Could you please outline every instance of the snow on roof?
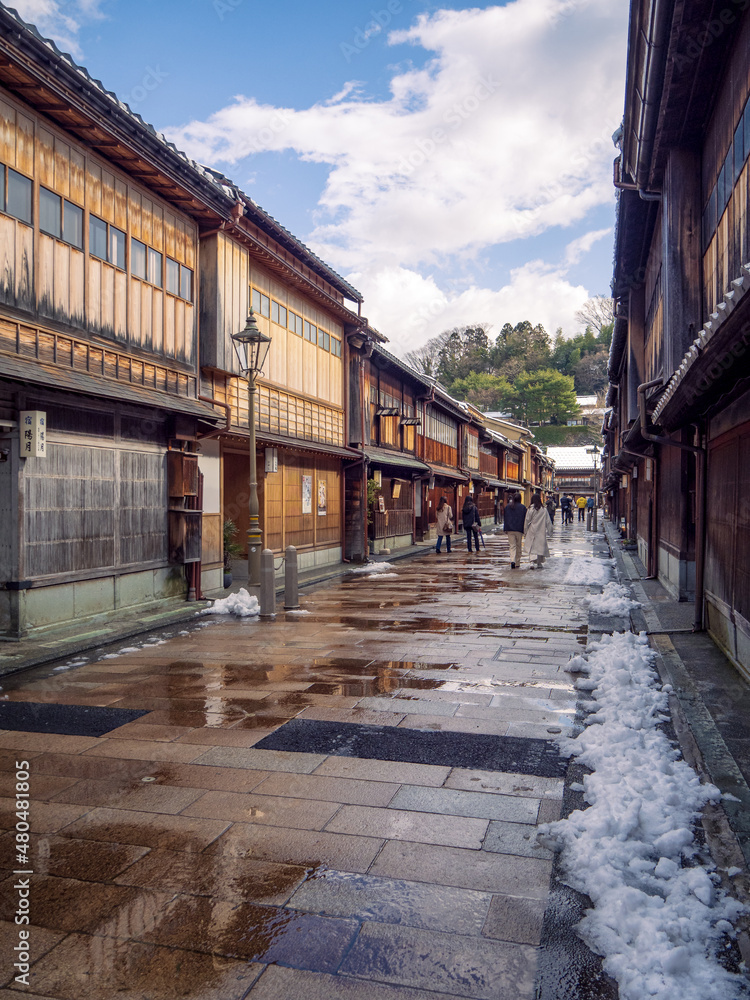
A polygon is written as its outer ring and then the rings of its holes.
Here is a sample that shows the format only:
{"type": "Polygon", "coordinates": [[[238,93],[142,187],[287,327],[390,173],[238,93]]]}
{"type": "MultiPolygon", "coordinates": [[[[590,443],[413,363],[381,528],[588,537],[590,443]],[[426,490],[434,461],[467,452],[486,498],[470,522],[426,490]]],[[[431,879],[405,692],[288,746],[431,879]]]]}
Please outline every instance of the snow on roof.
{"type": "Polygon", "coordinates": [[[597,395],[577,395],[576,400],[579,406],[584,407],[596,407],[597,403],[597,395]]]}
{"type": "Polygon", "coordinates": [[[553,459],[555,463],[557,471],[562,471],[568,469],[579,469],[594,470],[594,456],[587,452],[587,447],[549,447],[547,450],[547,457],[553,459]]]}

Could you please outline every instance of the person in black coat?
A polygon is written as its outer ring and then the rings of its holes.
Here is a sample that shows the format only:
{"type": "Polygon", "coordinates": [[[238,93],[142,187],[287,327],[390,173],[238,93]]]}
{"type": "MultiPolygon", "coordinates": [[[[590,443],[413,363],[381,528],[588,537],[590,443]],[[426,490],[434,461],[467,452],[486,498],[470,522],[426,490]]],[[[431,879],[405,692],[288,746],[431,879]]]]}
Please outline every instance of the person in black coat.
{"type": "Polygon", "coordinates": [[[521,494],[517,492],[513,494],[511,502],[506,505],[504,513],[504,530],[508,536],[510,549],[511,568],[513,569],[520,565],[521,561],[525,521],[527,510],[526,506],[522,503],[521,494]]]}
{"type": "Polygon", "coordinates": [[[479,540],[479,532],[474,530],[474,525],[478,525],[481,529],[481,521],[477,507],[472,498],[471,495],[467,495],[462,509],[462,522],[467,534],[467,548],[470,553],[472,550],[472,538],[476,546],[477,553],[480,549],[479,540]]]}

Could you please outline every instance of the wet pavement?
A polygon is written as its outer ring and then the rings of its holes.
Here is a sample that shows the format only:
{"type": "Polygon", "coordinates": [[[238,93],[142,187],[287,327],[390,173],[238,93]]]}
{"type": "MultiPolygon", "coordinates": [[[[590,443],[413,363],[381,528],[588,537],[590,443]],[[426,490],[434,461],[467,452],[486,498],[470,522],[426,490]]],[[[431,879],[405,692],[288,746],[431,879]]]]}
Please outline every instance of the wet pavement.
{"type": "MultiPolygon", "coordinates": [[[[562,969],[578,902],[561,899],[550,853],[535,844],[535,826],[558,818],[575,800],[553,737],[576,732],[576,698],[565,664],[587,644],[586,579],[565,580],[572,559],[608,560],[606,543],[577,524],[563,529],[558,522],[546,568],[510,570],[505,536],[486,534],[486,550],[470,555],[456,544],[452,555],[428,553],[377,572],[353,572],[302,594],[302,615],[281,612],[273,621],[198,616],[192,624],[3,679],[0,754],[4,793],[0,852],[3,956],[18,942],[14,902],[16,761],[27,761],[30,774],[30,969],[27,987],[14,981],[9,961],[3,964],[0,997],[105,1000],[241,1000],[434,1000],[459,997],[494,1000],[560,996],[550,975],[549,936],[562,969]],[[549,914],[568,908],[567,923],[549,914]]],[[[564,996],[614,996],[590,955],[579,957],[564,996]]]]}

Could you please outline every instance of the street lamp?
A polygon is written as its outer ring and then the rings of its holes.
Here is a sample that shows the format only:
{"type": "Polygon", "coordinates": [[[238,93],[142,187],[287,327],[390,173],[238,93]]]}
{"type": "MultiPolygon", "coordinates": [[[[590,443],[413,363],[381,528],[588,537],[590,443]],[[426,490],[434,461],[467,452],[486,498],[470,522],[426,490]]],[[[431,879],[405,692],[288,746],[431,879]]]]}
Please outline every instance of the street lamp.
{"type": "Polygon", "coordinates": [[[601,450],[596,444],[586,449],[587,453],[592,455],[594,466],[594,482],[595,500],[593,512],[593,530],[595,533],[598,529],[598,495],[599,491],[598,474],[598,457],[601,450]]]}
{"type": "Polygon", "coordinates": [[[259,520],[259,506],[257,488],[255,412],[256,377],[261,373],[271,344],[271,338],[261,332],[257,325],[253,309],[251,307],[244,330],[231,336],[241,371],[248,378],[249,414],[249,441],[250,463],[249,486],[249,525],[247,533],[248,549],[248,585],[253,586],[260,586],[260,577],[262,538],[259,520]]]}

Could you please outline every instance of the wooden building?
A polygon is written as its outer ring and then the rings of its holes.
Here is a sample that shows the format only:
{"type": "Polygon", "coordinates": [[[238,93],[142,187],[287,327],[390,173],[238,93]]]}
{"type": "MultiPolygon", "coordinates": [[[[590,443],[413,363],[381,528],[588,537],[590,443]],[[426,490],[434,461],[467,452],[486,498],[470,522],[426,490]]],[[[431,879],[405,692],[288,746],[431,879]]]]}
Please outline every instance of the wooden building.
{"type": "Polygon", "coordinates": [[[261,331],[272,339],[265,371],[259,379],[256,400],[256,432],[260,514],[264,546],[281,555],[289,544],[296,547],[301,571],[342,561],[344,522],[344,464],[357,458],[346,445],[345,416],[347,335],[367,322],[357,314],[362,295],[235,187],[236,200],[231,219],[201,236],[200,311],[202,394],[228,415],[225,426],[214,439],[213,448],[220,460],[224,516],[236,523],[245,557],[249,491],[248,414],[249,399],[246,380],[240,377],[230,336],[242,328],[251,306],[261,331]]]}
{"type": "Polygon", "coordinates": [[[11,11],[0,7],[0,618],[0,632],[13,638],[33,629],[217,589],[223,576],[222,521],[228,516],[244,527],[248,500],[248,395],[231,347],[231,334],[242,329],[251,305],[273,345],[255,398],[263,542],[280,553],[288,543],[298,546],[302,568],[341,561],[343,538],[343,466],[359,457],[345,446],[346,334],[366,323],[358,314],[362,296],[222,175],[192,162],[11,11]]]}
{"type": "Polygon", "coordinates": [[[625,113],[615,174],[619,197],[614,283],[616,321],[610,357],[605,472],[612,516],[628,537],[637,539],[641,560],[676,598],[695,601],[696,627],[705,626],[741,670],[750,674],[750,505],[747,500],[750,447],[750,294],[748,193],[750,184],[750,16],[737,4],[722,11],[722,31],[704,37],[714,6],[701,0],[682,3],[632,0],[625,113]]]}
{"type": "Polygon", "coordinates": [[[0,634],[16,638],[35,628],[153,602],[199,588],[194,569],[201,557],[201,485],[197,438],[218,422],[213,408],[200,400],[195,282],[200,226],[227,200],[221,188],[35,32],[5,8],[0,8],[0,547],[0,634]]]}

